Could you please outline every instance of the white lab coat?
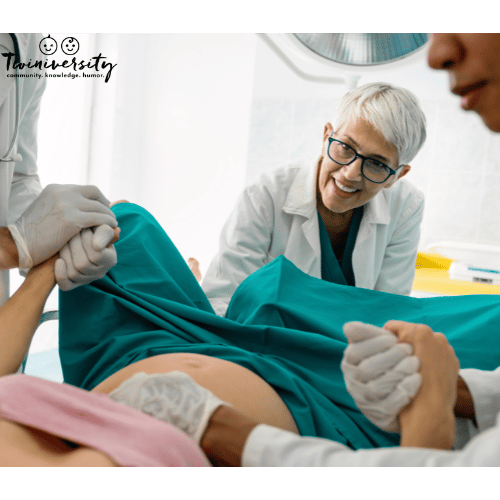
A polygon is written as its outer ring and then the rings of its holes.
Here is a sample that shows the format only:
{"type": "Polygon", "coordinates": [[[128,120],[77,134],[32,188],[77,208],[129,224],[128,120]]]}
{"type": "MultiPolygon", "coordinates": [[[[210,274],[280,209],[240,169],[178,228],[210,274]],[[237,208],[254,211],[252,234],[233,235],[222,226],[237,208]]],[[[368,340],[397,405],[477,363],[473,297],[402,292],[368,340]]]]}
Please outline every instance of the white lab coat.
{"type": "MultiPolygon", "coordinates": [[[[304,272],[321,279],[321,256],[318,217],[316,202],[316,184],[317,160],[301,160],[261,176],[259,181],[244,190],[221,232],[219,243],[219,251],[211,263],[203,280],[202,287],[216,313],[223,316],[234,292],[244,278],[282,254],[304,272]]],[[[391,188],[383,189],[365,205],[363,215],[352,256],[353,271],[357,287],[405,295],[410,293],[415,273],[415,264],[424,205],[423,194],[404,179],[400,179],[391,188]]]]}
{"type": "Polygon", "coordinates": [[[433,450],[416,448],[390,448],[353,451],[342,444],[324,439],[304,437],[266,425],[258,425],[249,436],[243,451],[242,466],[275,466],[279,467],[292,466],[326,467],[365,466],[387,466],[391,467],[402,466],[500,466],[500,368],[492,372],[469,369],[461,370],[460,374],[468,386],[473,399],[477,424],[476,430],[471,422],[458,419],[456,444],[460,441],[459,449],[452,451],[433,450]]]}
{"type": "MultiPolygon", "coordinates": [[[[41,99],[46,83],[46,78],[28,77],[20,77],[18,83],[20,107],[19,136],[12,154],[19,153],[22,157],[22,162],[0,162],[0,227],[5,227],[9,224],[14,222],[37,197],[42,189],[37,171],[36,157],[37,153],[37,128],[41,99]]],[[[0,55],[0,155],[4,156],[11,142],[14,132],[16,112],[16,78],[8,77],[6,73],[13,74],[12,66],[7,73],[6,67],[7,59],[0,55]]],[[[22,62],[45,60],[45,56],[39,51],[39,45],[42,35],[30,34],[17,34],[18,41],[22,62]]],[[[0,38],[0,54],[6,52],[14,52],[13,42],[9,34],[1,33],[0,38]]],[[[0,305],[8,298],[8,271],[2,273],[3,289],[0,283],[0,305]]],[[[18,72],[22,74],[41,73],[37,70],[24,68],[18,72]]]]}

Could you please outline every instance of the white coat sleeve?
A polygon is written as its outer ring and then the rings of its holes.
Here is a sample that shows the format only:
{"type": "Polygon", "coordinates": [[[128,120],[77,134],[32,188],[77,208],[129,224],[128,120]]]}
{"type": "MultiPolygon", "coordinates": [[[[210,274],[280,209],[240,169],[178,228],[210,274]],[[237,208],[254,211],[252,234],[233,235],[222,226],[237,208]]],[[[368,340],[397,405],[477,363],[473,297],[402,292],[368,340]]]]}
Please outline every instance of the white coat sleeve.
{"type": "Polygon", "coordinates": [[[354,451],[339,443],[319,438],[301,437],[293,433],[262,424],[256,427],[249,436],[244,448],[242,458],[242,466],[251,467],[317,467],[376,466],[395,467],[404,466],[415,467],[486,466],[500,466],[500,417],[495,427],[475,437],[461,451],[447,451],[416,448],[406,448],[396,447],[354,451]]]}
{"type": "Polygon", "coordinates": [[[422,222],[424,209],[424,202],[423,195],[419,194],[415,198],[413,202],[401,215],[401,221],[396,228],[386,248],[380,273],[374,288],[375,290],[402,295],[408,295],[411,291],[415,274],[415,266],[420,236],[420,227],[422,222]]]}
{"type": "Polygon", "coordinates": [[[461,369],[459,373],[466,384],[472,397],[476,419],[478,431],[481,432],[494,426],[496,421],[497,416],[500,412],[500,367],[493,371],[486,371],[475,369],[461,369]]]}
{"type": "Polygon", "coordinates": [[[22,161],[16,165],[14,170],[9,201],[9,223],[15,222],[32,202],[37,198],[42,189],[37,171],[37,130],[41,99],[46,85],[46,78],[39,78],[36,87],[33,91],[29,92],[30,87],[27,85],[23,85],[23,93],[21,97],[22,103],[22,113],[20,118],[20,122],[17,151],[22,157],[22,161]]]}
{"type": "Polygon", "coordinates": [[[246,188],[239,198],[235,207],[222,229],[219,241],[219,250],[208,268],[201,286],[217,315],[224,316],[232,296],[237,287],[244,279],[267,263],[273,227],[272,209],[273,205],[272,197],[265,187],[255,185],[246,188]]]}

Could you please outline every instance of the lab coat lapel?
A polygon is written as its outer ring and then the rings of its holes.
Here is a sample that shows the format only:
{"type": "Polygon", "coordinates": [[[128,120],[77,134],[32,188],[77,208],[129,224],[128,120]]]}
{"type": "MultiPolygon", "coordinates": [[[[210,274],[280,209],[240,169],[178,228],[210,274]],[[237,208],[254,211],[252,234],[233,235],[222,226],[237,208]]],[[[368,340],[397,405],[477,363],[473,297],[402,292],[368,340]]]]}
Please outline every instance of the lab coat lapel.
{"type": "Polygon", "coordinates": [[[316,186],[317,162],[311,161],[308,165],[300,169],[291,186],[283,208],[284,212],[294,216],[291,227],[289,240],[285,255],[291,262],[301,263],[301,268],[306,272],[316,277],[320,277],[320,262],[319,231],[316,202],[316,186]]]}
{"type": "Polygon", "coordinates": [[[364,211],[363,216],[358,233],[356,243],[360,244],[369,239],[374,231],[374,225],[381,224],[388,225],[391,219],[389,205],[386,196],[386,192],[389,193],[389,189],[385,189],[381,191],[364,206],[364,211]]]}
{"type": "Polygon", "coordinates": [[[387,197],[390,196],[390,189],[383,189],[372,199],[364,206],[364,211],[352,256],[353,268],[357,287],[372,289],[375,285],[375,262],[381,259],[379,255],[381,250],[376,246],[383,244],[385,249],[385,242],[380,241],[380,234],[377,230],[377,225],[388,225],[391,219],[390,210],[387,197]],[[362,273],[358,272],[362,269],[362,273]]]}

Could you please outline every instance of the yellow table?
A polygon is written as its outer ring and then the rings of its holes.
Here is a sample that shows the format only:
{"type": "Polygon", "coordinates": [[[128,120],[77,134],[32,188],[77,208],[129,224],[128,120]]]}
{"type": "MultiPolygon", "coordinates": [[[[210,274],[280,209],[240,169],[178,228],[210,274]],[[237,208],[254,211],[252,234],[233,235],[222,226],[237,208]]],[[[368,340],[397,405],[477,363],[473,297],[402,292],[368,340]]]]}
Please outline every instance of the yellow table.
{"type": "Polygon", "coordinates": [[[416,274],[412,288],[414,291],[446,295],[492,294],[500,294],[500,286],[496,285],[477,283],[450,279],[448,270],[452,260],[437,254],[419,252],[417,257],[416,266],[416,274]]]}

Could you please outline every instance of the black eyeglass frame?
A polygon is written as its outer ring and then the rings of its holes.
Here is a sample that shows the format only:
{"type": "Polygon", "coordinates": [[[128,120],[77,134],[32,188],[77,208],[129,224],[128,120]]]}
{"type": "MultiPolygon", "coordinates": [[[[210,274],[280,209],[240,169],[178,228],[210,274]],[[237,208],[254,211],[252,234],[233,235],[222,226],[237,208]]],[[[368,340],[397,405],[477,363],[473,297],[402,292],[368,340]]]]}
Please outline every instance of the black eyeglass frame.
{"type": "Polygon", "coordinates": [[[363,177],[371,182],[379,184],[386,182],[391,176],[396,174],[397,170],[404,165],[399,165],[396,170],[393,169],[384,163],[372,158],[364,156],[355,151],[350,145],[341,141],[330,136],[329,138],[329,144],[327,153],[330,159],[336,163],[340,165],[349,165],[355,161],[358,157],[362,159],[361,172],[363,177]],[[386,178],[382,181],[375,181],[366,176],[364,172],[364,164],[366,160],[375,161],[386,167],[390,171],[386,178]],[[330,154],[330,149],[331,145],[334,141],[339,143],[347,147],[353,151],[355,155],[352,160],[346,163],[341,163],[333,158],[330,154]]]}

